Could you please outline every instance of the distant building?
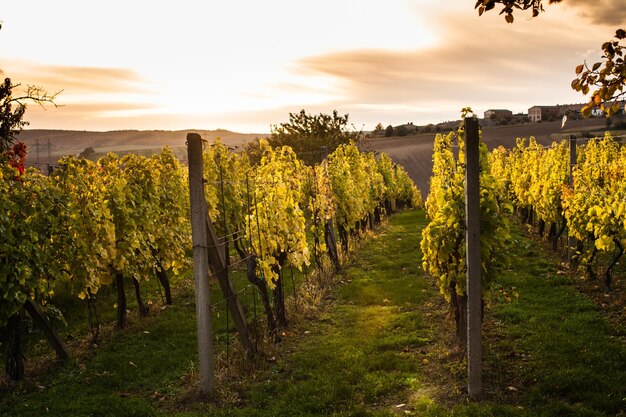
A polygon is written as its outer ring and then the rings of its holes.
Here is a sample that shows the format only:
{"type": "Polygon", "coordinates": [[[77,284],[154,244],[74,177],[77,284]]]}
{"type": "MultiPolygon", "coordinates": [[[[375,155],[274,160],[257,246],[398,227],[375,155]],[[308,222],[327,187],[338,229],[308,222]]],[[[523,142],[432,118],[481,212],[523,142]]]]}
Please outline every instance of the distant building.
{"type": "Polygon", "coordinates": [[[558,117],[567,116],[570,120],[577,119],[581,119],[581,111],[585,104],[568,104],[566,105],[557,105],[558,111],[558,117]]]}
{"type": "Polygon", "coordinates": [[[584,104],[565,104],[567,105],[545,106],[534,106],[528,109],[528,118],[533,122],[538,122],[548,120],[553,120],[561,117],[565,115],[577,117],[584,106],[584,104]]]}
{"type": "Polygon", "coordinates": [[[585,105],[586,104],[567,104],[565,105],[557,105],[558,113],[559,116],[573,114],[580,114],[580,112],[585,105]]]}
{"type": "Polygon", "coordinates": [[[484,112],[484,118],[487,119],[500,119],[513,116],[512,115],[512,111],[505,109],[490,109],[484,112]]]}
{"type": "Polygon", "coordinates": [[[528,109],[528,118],[533,122],[539,122],[545,120],[549,118],[553,118],[558,117],[558,106],[534,106],[528,109]]]}

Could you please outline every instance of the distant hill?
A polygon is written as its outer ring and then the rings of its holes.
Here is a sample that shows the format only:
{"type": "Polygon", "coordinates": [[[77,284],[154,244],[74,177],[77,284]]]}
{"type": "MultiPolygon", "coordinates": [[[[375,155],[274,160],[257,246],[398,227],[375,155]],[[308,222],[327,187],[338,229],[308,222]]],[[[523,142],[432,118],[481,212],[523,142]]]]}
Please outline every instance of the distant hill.
{"type": "Polygon", "coordinates": [[[34,145],[38,138],[41,145],[46,144],[49,138],[53,150],[70,149],[82,149],[86,147],[101,148],[116,146],[142,146],[161,147],[167,145],[174,147],[185,145],[187,133],[197,133],[207,140],[212,140],[219,136],[223,143],[233,146],[248,142],[258,137],[263,137],[267,134],[244,134],[221,129],[217,130],[185,130],[175,131],[153,130],[146,131],[138,130],[127,130],[100,132],[60,130],[23,130],[18,139],[29,145],[34,145]]]}
{"type": "Polygon", "coordinates": [[[251,141],[258,137],[264,137],[268,134],[244,134],[221,129],[217,130],[198,130],[194,129],[175,131],[153,130],[146,131],[136,130],[127,130],[100,132],[87,131],[53,130],[31,129],[33,130],[23,130],[17,138],[22,141],[29,147],[29,162],[34,165],[55,164],[60,157],[66,155],[77,155],[87,148],[93,148],[95,152],[91,158],[103,155],[111,151],[120,154],[131,152],[146,154],[157,152],[165,145],[172,147],[181,160],[186,161],[185,142],[188,133],[198,133],[205,139],[211,141],[218,137],[228,146],[237,146],[251,141]]]}
{"type": "MultiPolygon", "coordinates": [[[[102,132],[51,130],[24,130],[18,137],[29,146],[28,164],[44,169],[47,164],[55,165],[57,160],[64,155],[77,155],[90,146],[94,152],[89,154],[88,158],[94,160],[111,151],[122,155],[130,152],[148,156],[159,151],[164,145],[169,145],[183,163],[188,162],[185,145],[187,133],[194,132],[210,141],[219,136],[225,144],[234,147],[251,141],[258,137],[265,137],[269,134],[245,134],[222,130],[141,131],[133,130],[102,132]],[[50,143],[50,158],[48,158],[48,139],[50,143]],[[39,140],[39,148],[35,145],[39,140]]],[[[428,191],[428,183],[432,170],[432,155],[435,132],[409,135],[404,137],[378,138],[367,139],[363,144],[363,148],[385,152],[395,161],[403,165],[421,190],[424,198],[428,191]]],[[[483,140],[490,149],[502,145],[508,148],[514,146],[516,138],[533,136],[542,144],[548,144],[553,140],[575,132],[579,134],[583,130],[596,132],[602,134],[606,121],[598,117],[598,119],[568,121],[565,129],[561,130],[561,122],[529,123],[504,126],[488,126],[483,129],[483,140]]],[[[447,128],[456,128],[460,121],[448,122],[447,128]]]]}

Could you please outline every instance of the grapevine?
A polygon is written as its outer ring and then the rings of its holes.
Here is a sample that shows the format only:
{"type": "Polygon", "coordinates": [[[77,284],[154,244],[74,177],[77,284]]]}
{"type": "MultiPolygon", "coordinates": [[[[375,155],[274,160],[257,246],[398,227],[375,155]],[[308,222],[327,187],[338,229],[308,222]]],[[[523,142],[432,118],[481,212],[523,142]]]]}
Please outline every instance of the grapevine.
{"type": "MultiPolygon", "coordinates": [[[[465,169],[464,131],[460,130],[459,134],[437,135],[435,139],[433,159],[433,174],[430,184],[430,190],[426,203],[427,215],[430,221],[422,233],[421,247],[423,254],[423,268],[433,277],[438,280],[440,292],[450,304],[455,317],[460,343],[464,346],[465,338],[465,329],[463,319],[466,302],[465,223],[464,187],[465,169]],[[452,140],[456,137],[458,141],[458,157],[454,154],[452,140]]],[[[479,148],[481,169],[480,176],[481,244],[482,284],[483,294],[488,292],[498,269],[503,262],[500,256],[505,251],[509,237],[509,227],[507,214],[510,208],[509,204],[497,196],[498,184],[491,175],[487,147],[481,143],[479,148]]]]}

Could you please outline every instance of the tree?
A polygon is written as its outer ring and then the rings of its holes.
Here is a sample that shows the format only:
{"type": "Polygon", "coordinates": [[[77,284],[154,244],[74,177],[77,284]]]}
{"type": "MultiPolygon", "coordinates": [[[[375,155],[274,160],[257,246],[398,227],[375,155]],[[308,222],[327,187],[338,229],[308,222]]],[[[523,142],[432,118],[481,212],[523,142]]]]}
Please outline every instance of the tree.
{"type": "Polygon", "coordinates": [[[376,126],[374,130],[374,132],[380,132],[384,130],[384,126],[379,122],[376,126]]]}
{"type": "Polygon", "coordinates": [[[31,101],[40,105],[51,104],[57,107],[57,105],[54,101],[61,91],[51,94],[42,88],[37,86],[28,85],[24,93],[17,96],[13,95],[14,91],[22,84],[13,84],[10,78],[5,78],[4,82],[0,86],[0,153],[6,153],[10,148],[14,141],[16,136],[20,133],[23,127],[29,124],[28,122],[23,120],[27,102],[31,101]]]}
{"type": "Polygon", "coordinates": [[[392,125],[389,125],[385,130],[385,137],[390,137],[394,135],[394,129],[392,125]]]}
{"type": "Polygon", "coordinates": [[[340,116],[335,109],[331,115],[321,113],[317,115],[307,114],[304,109],[297,113],[289,113],[289,122],[272,126],[271,135],[267,140],[272,147],[290,146],[298,156],[302,160],[308,165],[313,165],[322,161],[328,154],[333,152],[339,145],[359,141],[361,137],[361,132],[348,130],[348,114],[340,116]]]}
{"type": "Polygon", "coordinates": [[[82,159],[88,159],[95,155],[96,153],[95,149],[92,147],[86,147],[84,150],[79,153],[78,157],[82,159]]]}
{"type": "MultiPolygon", "coordinates": [[[[620,28],[616,30],[615,40],[605,42],[601,48],[603,53],[601,62],[597,62],[590,67],[585,62],[576,67],[575,72],[577,77],[572,81],[571,87],[575,90],[587,95],[593,87],[589,101],[580,111],[584,118],[592,115],[592,109],[597,106],[609,117],[618,112],[620,107],[619,100],[626,96],[626,63],[624,59],[624,53],[626,46],[620,43],[626,38],[626,31],[620,28]]],[[[511,24],[514,20],[513,15],[514,9],[523,10],[532,10],[532,16],[536,18],[543,10],[543,0],[479,0],[474,4],[480,15],[495,8],[496,3],[501,3],[503,7],[499,14],[505,14],[505,20],[511,24]]],[[[563,0],[548,0],[550,4],[559,3],[563,0]]]]}

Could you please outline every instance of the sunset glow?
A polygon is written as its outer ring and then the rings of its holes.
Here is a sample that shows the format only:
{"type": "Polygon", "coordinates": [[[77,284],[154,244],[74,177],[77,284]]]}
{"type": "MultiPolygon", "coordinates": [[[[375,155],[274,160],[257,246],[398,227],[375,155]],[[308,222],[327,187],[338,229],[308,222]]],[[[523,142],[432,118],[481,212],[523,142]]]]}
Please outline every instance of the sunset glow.
{"type": "MultiPolygon", "coordinates": [[[[353,124],[370,129],[379,121],[385,124],[412,121],[419,124],[457,118],[460,108],[469,105],[479,112],[492,108],[508,108],[518,113],[533,105],[584,101],[584,97],[569,88],[575,66],[585,59],[594,59],[602,42],[611,37],[619,20],[599,24],[595,18],[596,9],[584,2],[571,1],[562,6],[550,6],[539,18],[529,19],[520,13],[512,26],[495,13],[479,18],[471,1],[457,1],[442,7],[439,1],[320,1],[311,3],[277,0],[262,2],[245,1],[205,2],[184,0],[176,2],[132,1],[85,2],[65,0],[52,2],[39,0],[14,2],[3,5],[0,56],[0,71],[15,82],[41,85],[49,90],[64,90],[57,101],[64,106],[43,110],[31,105],[26,115],[31,128],[78,129],[82,130],[220,128],[248,132],[265,132],[297,110],[350,113],[353,124]]],[[[624,11],[617,12],[612,17],[624,20],[624,11]]]]}

